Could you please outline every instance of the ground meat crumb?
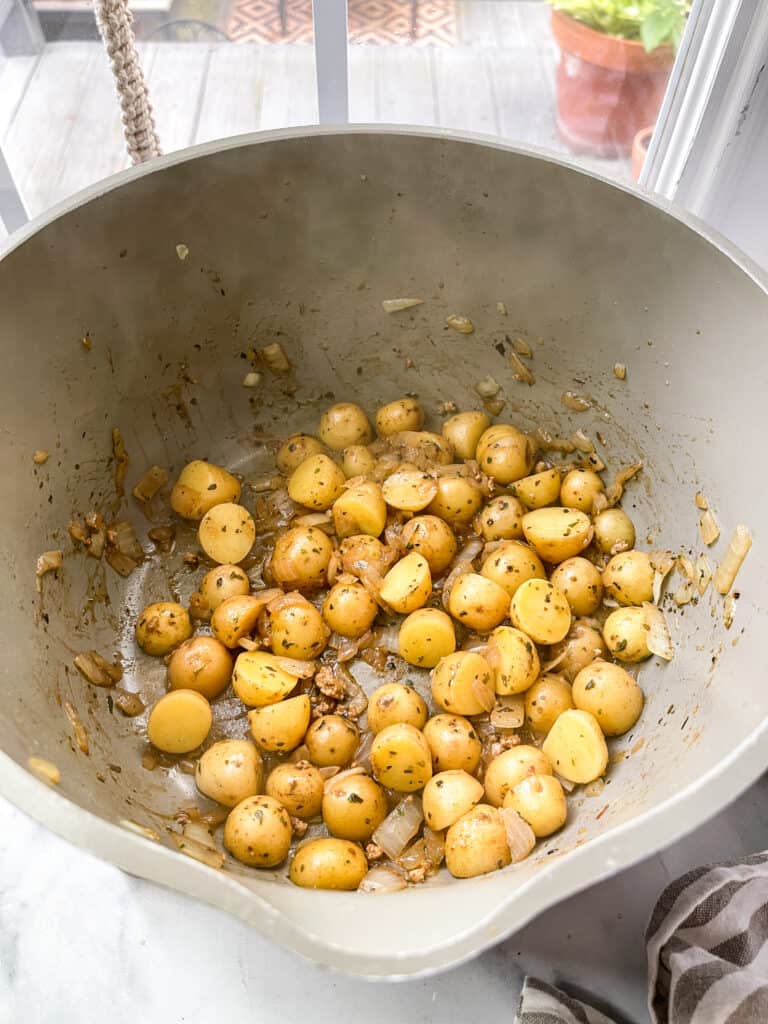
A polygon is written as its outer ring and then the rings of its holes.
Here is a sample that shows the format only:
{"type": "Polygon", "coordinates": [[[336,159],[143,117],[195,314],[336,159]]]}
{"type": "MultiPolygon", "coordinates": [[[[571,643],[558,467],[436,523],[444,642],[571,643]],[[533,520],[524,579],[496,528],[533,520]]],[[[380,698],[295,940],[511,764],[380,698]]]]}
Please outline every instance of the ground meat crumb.
{"type": "Polygon", "coordinates": [[[375,861],[384,857],[384,852],[378,844],[371,842],[366,845],[365,854],[368,861],[375,861]]]}
{"type": "Polygon", "coordinates": [[[426,867],[421,866],[416,868],[412,869],[407,872],[408,880],[412,883],[423,883],[427,876],[427,871],[426,867]]]}
{"type": "Polygon", "coordinates": [[[327,698],[320,698],[315,700],[312,706],[311,715],[312,721],[324,715],[336,712],[337,703],[335,700],[331,700],[327,698]]]}
{"type": "Polygon", "coordinates": [[[331,668],[323,666],[319,669],[314,678],[315,684],[323,695],[335,701],[340,701],[345,695],[345,689],[343,680],[338,679],[331,668]]]}
{"type": "Polygon", "coordinates": [[[294,816],[290,816],[291,827],[294,835],[298,837],[303,837],[306,833],[308,829],[308,823],[294,816]]]}

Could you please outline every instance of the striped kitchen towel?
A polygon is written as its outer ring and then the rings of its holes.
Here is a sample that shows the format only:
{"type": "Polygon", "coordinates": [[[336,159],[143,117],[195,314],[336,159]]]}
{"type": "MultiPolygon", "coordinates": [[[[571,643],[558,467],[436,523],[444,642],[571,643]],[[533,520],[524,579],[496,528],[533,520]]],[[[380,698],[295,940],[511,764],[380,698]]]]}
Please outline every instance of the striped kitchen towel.
{"type": "MultiPolygon", "coordinates": [[[[739,861],[695,869],[669,885],[656,904],[646,932],[650,1015],[655,1024],[765,1024],[768,1020],[768,851],[739,861]]],[[[605,1014],[536,979],[526,978],[515,1024],[613,1024],[605,1014]]]]}

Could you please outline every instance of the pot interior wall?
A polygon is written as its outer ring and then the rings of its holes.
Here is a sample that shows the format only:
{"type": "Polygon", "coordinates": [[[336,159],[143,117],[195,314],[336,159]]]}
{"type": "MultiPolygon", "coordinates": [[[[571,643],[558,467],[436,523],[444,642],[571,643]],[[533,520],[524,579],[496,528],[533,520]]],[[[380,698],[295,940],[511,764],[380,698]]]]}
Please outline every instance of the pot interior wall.
{"type": "MultiPolygon", "coordinates": [[[[354,399],[369,409],[404,393],[417,394],[437,429],[441,402],[478,407],[473,385],[486,374],[497,378],[508,400],[501,419],[566,435],[578,427],[605,440],[599,450],[612,468],[641,457],[647,467],[624,499],[643,546],[701,551],[693,497],[699,487],[710,497],[726,537],[737,522],[750,524],[758,538],[738,582],[737,616],[730,632],[723,628],[722,601],[710,596],[669,616],[677,653],[671,665],[646,664],[640,677],[648,705],[635,731],[611,744],[617,758],[602,796],[578,799],[569,824],[522,866],[465,885],[473,907],[433,917],[432,929],[470,927],[472,914],[487,912],[565,852],[681,793],[749,737],[768,711],[768,691],[760,675],[767,561],[760,534],[767,488],[750,450],[766,432],[765,294],[749,276],[689,227],[629,194],[563,166],[504,149],[430,137],[356,133],[250,143],[166,167],[89,201],[42,228],[0,262],[0,335],[4,341],[1,465],[12,492],[0,525],[0,561],[10,592],[2,624],[0,747],[22,765],[34,753],[60,766],[62,795],[112,822],[128,819],[153,828],[170,847],[178,808],[198,802],[192,778],[175,768],[142,768],[144,717],[131,721],[112,709],[109,691],[89,686],[71,665],[78,650],[122,653],[127,686],[150,699],[163,692],[163,664],[136,654],[131,631],[140,603],[190,593],[201,570],[162,569],[154,557],[126,580],[71,547],[66,528],[73,515],[116,507],[110,429],[120,427],[130,459],[126,494],[153,462],[176,472],[189,457],[206,457],[253,475],[268,467],[273,439],[316,424],[318,412],[330,399],[354,399]],[[249,350],[279,339],[295,369],[288,378],[265,373],[260,389],[243,388],[249,350]],[[534,348],[535,387],[514,381],[505,337],[525,336],[534,348]],[[67,552],[62,571],[36,591],[35,562],[41,552],[58,546],[67,552]],[[426,301],[409,312],[386,316],[380,300],[415,294],[426,301]],[[88,734],[90,754],[79,752],[64,705],[75,708],[88,734]],[[590,411],[572,414],[559,399],[566,389],[594,396],[590,411]],[[445,327],[445,317],[457,311],[473,317],[476,333],[466,337],[445,327]],[[32,452],[49,448],[50,461],[35,467],[32,452]],[[629,367],[623,383],[611,373],[616,361],[629,367]]],[[[325,907],[327,894],[304,894],[228,863],[225,869],[279,908],[301,915],[300,897],[325,907]]],[[[226,695],[217,706],[214,735],[245,734],[247,722],[226,695]]],[[[354,893],[319,925],[340,942],[354,914],[354,893]]],[[[121,506],[146,545],[148,522],[130,495],[121,506]]],[[[430,888],[456,884],[440,876],[425,891],[397,897],[423,906],[430,888]]],[[[416,948],[426,932],[411,926],[400,948],[416,948]]],[[[376,934],[358,938],[375,951],[376,934]]]]}

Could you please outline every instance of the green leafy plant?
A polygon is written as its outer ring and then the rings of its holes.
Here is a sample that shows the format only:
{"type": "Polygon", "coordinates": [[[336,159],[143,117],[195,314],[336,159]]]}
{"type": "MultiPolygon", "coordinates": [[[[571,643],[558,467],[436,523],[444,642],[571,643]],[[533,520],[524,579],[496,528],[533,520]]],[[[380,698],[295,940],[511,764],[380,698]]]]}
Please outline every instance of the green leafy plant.
{"type": "Polygon", "coordinates": [[[670,44],[676,49],[680,42],[690,8],[690,0],[551,0],[553,7],[595,30],[625,39],[641,41],[648,52],[664,44],[670,44]]]}

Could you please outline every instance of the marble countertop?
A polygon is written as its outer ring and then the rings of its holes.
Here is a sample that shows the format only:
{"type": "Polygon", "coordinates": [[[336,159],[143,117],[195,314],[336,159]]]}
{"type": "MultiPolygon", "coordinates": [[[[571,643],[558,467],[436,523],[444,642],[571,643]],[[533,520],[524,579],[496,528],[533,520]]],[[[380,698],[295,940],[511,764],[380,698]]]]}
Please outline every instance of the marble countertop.
{"type": "Polygon", "coordinates": [[[717,818],[671,848],[554,908],[510,939],[466,965],[436,977],[394,984],[366,982],[332,973],[273,946],[240,921],[179,894],[131,877],[58,838],[0,799],[0,1024],[197,1024],[220,1020],[283,1024],[304,1018],[313,1024],[413,1024],[469,1021],[480,1012],[488,1021],[512,1021],[522,979],[527,972],[594,995],[634,1024],[646,1021],[643,928],[655,898],[668,881],[697,864],[738,857],[768,846],[768,778],[764,778],[717,818]]]}

